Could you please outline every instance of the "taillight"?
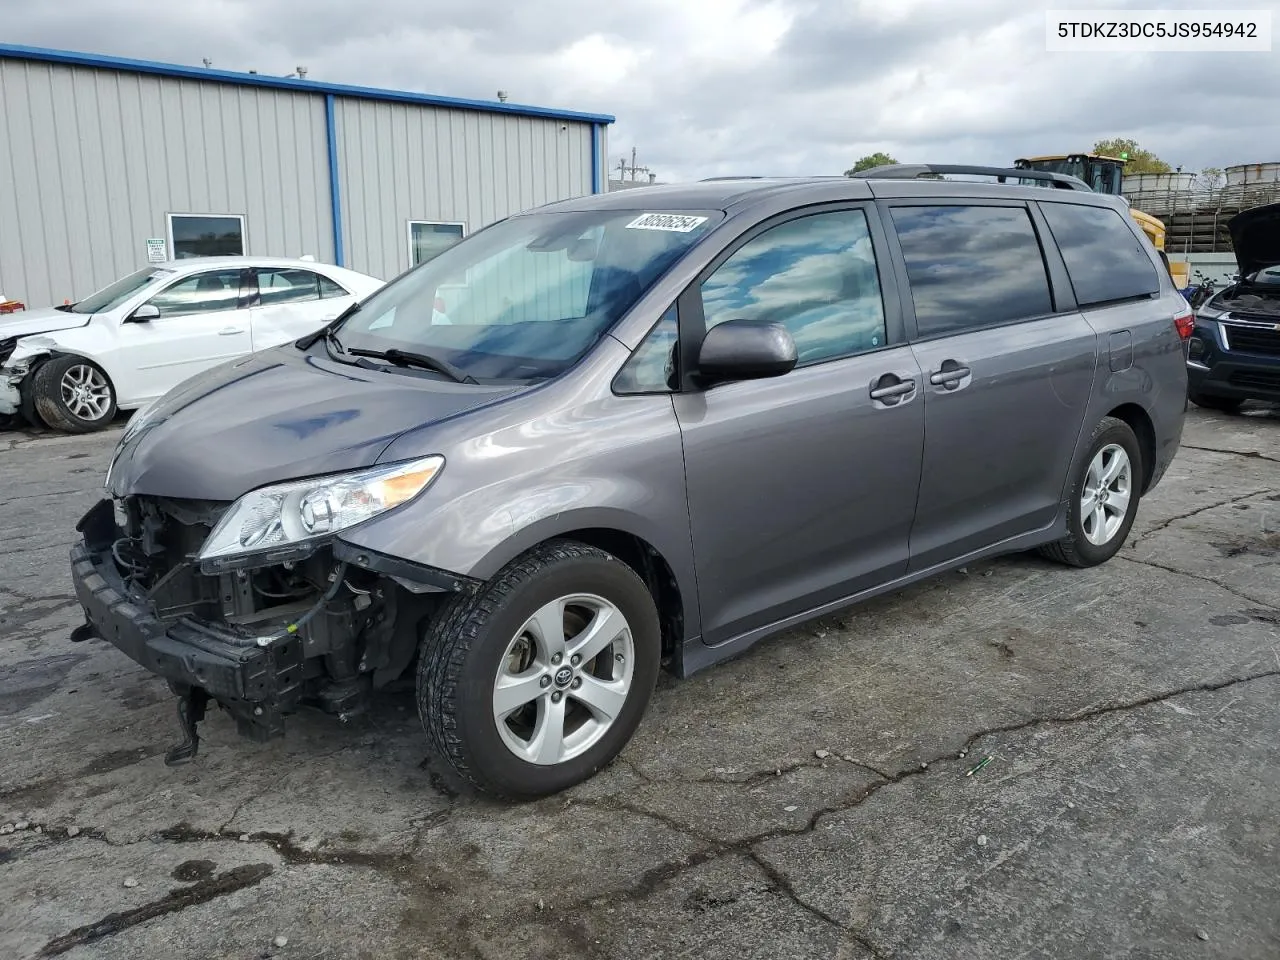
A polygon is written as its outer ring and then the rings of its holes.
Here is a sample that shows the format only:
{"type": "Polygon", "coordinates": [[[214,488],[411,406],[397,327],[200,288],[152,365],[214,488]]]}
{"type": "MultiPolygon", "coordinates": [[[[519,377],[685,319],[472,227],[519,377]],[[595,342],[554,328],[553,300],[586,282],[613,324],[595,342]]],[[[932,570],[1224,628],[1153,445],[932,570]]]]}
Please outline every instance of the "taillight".
{"type": "Polygon", "coordinates": [[[1193,334],[1195,327],[1195,313],[1189,306],[1184,310],[1174,315],[1174,324],[1180,338],[1184,341],[1188,340],[1193,334]]]}

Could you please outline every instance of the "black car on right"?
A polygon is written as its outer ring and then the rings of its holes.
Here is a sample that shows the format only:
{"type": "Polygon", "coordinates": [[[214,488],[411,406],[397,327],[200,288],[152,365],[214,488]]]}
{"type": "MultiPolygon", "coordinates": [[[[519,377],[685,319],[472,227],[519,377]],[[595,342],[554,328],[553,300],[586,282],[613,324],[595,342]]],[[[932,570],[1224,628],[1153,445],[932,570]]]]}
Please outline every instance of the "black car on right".
{"type": "Polygon", "coordinates": [[[1197,310],[1194,333],[1188,344],[1188,383],[1190,400],[1199,406],[1219,410],[1233,411],[1249,400],[1280,401],[1280,202],[1244,210],[1228,222],[1239,269],[1238,279],[1203,303],[1197,310]]]}

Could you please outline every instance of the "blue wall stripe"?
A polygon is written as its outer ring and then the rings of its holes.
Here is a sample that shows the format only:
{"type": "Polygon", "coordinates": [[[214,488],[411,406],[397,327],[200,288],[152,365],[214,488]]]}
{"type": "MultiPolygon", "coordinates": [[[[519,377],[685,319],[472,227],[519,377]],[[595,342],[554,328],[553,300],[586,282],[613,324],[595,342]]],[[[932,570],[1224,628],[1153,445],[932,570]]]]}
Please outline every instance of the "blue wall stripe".
{"type": "Polygon", "coordinates": [[[602,192],[601,185],[600,129],[599,124],[592,123],[591,132],[592,187],[592,194],[598,194],[602,192]]]}
{"type": "Polygon", "coordinates": [[[334,263],[339,266],[345,266],[341,205],[340,172],[338,153],[335,107],[335,96],[331,93],[326,95],[326,124],[331,200],[331,205],[335,258],[334,263]]]}
{"type": "Polygon", "coordinates": [[[297,79],[123,58],[52,49],[0,43],[0,58],[49,62],[103,69],[110,69],[190,79],[368,99],[584,122],[612,124],[616,118],[611,115],[596,114],[493,101],[486,101],[332,83],[322,81],[297,79]]]}

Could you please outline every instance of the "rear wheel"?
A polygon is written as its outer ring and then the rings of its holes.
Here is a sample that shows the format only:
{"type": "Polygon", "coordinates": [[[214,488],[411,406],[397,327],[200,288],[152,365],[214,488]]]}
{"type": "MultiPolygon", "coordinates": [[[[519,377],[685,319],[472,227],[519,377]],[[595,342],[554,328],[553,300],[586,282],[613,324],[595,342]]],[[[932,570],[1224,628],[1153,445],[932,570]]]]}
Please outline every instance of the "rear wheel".
{"type": "Polygon", "coordinates": [[[1188,395],[1191,402],[1202,408],[1227,412],[1237,411],[1244,403],[1242,399],[1222,397],[1209,394],[1203,394],[1193,392],[1188,395]]]}
{"type": "Polygon", "coordinates": [[[539,546],[510,564],[474,597],[459,598],[437,616],[424,638],[417,685],[419,711],[433,751],[475,788],[498,797],[531,798],[555,793],[589,778],[615,758],[637,729],[654,689],[662,647],[657,612],[648,588],[632,569],[606,552],[575,542],[558,541],[539,546]]]}
{"type": "Polygon", "coordinates": [[[1069,495],[1068,534],[1060,540],[1041,548],[1041,553],[1048,558],[1077,567],[1089,567],[1103,563],[1115,555],[1123,545],[1136,516],[1143,473],[1140,445],[1131,427],[1118,418],[1106,417],[1099,423],[1093,432],[1084,462],[1073,481],[1069,495]]]}
{"type": "Polygon", "coordinates": [[[71,433],[89,433],[111,424],[117,410],[114,388],[101,368],[84,358],[66,356],[52,359],[40,366],[32,376],[31,393],[36,413],[49,428],[71,433]]]}

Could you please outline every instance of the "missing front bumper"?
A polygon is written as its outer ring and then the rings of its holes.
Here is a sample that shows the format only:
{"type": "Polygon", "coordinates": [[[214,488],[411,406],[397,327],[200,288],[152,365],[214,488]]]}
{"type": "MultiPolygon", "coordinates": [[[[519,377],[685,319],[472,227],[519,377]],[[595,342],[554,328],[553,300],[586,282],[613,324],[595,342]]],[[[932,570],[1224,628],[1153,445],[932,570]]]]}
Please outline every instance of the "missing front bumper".
{"type": "Polygon", "coordinates": [[[166,625],[131,597],[108,555],[82,541],[71,549],[72,576],[75,590],[93,634],[107,641],[131,659],[165,680],[181,695],[195,688],[205,691],[235,717],[240,733],[259,742],[284,734],[284,715],[298,705],[303,679],[303,640],[294,634],[260,647],[253,636],[187,616],[166,625]]]}

